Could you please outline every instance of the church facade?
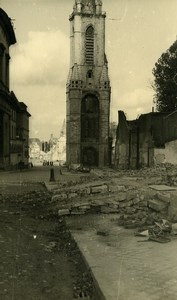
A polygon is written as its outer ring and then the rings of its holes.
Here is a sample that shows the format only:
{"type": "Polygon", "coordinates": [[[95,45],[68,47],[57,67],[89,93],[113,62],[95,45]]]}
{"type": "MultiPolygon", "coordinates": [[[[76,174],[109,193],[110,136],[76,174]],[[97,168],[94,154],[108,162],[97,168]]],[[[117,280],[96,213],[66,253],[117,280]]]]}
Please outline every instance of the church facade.
{"type": "Polygon", "coordinates": [[[100,167],[108,165],[110,162],[109,118],[110,114],[110,99],[111,91],[110,82],[108,74],[108,64],[105,52],[105,22],[106,14],[102,10],[102,1],[98,0],[75,0],[73,11],[69,19],[70,21],[70,67],[66,90],[67,101],[66,105],[67,109],[66,116],[66,161],[68,165],[73,164],[82,164],[88,166],[96,166],[100,167]]]}

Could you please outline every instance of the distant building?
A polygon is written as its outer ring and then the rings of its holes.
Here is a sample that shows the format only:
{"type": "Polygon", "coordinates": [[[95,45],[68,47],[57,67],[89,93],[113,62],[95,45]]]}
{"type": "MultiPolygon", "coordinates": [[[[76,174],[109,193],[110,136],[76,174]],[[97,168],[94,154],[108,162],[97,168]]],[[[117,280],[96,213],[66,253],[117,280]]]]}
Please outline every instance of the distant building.
{"type": "Polygon", "coordinates": [[[28,159],[29,155],[28,151],[29,125],[29,119],[30,115],[27,110],[27,106],[23,102],[19,102],[16,97],[14,93],[9,91],[9,63],[10,59],[9,50],[10,46],[16,43],[16,40],[13,28],[11,23],[11,19],[9,18],[5,11],[0,8],[0,169],[14,168],[18,167],[19,162],[23,162],[24,165],[28,164],[28,159]]]}
{"type": "Polygon", "coordinates": [[[80,164],[92,166],[97,166],[101,167],[110,164],[110,151],[109,128],[110,102],[110,97],[111,91],[110,82],[108,74],[108,63],[105,52],[105,23],[106,13],[102,11],[102,0],[96,0],[88,1],[84,0],[76,0],[74,6],[73,11],[69,19],[71,31],[70,34],[70,42],[71,51],[69,76],[68,77],[66,95],[67,93],[66,142],[66,160],[68,165],[73,164],[80,164]]]}
{"type": "Polygon", "coordinates": [[[117,132],[115,152],[115,167],[123,169],[137,169],[143,167],[150,167],[156,164],[167,163],[173,163],[177,164],[177,111],[170,114],[169,113],[151,112],[146,114],[142,114],[138,119],[130,121],[127,120],[124,112],[119,110],[119,123],[117,128],[117,132]]]}
{"type": "Polygon", "coordinates": [[[30,138],[29,141],[29,153],[30,161],[32,161],[34,159],[40,159],[40,157],[42,149],[42,142],[37,138],[30,138]]]}
{"type": "Polygon", "coordinates": [[[42,141],[42,142],[37,138],[30,138],[29,141],[29,150],[30,160],[34,165],[38,163],[41,163],[46,161],[48,162],[52,162],[58,165],[60,164],[64,164],[66,161],[66,124],[64,119],[60,132],[59,137],[59,138],[54,137],[52,133],[49,140],[50,141],[42,141]]]}

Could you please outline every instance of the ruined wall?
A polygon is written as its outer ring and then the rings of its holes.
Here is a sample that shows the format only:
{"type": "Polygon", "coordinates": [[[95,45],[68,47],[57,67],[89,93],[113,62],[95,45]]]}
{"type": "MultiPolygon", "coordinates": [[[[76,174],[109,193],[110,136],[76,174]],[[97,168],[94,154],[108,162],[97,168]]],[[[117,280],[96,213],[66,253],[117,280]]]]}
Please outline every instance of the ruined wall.
{"type": "Polygon", "coordinates": [[[151,166],[153,163],[153,150],[154,144],[152,134],[152,121],[151,114],[141,115],[138,121],[139,139],[139,158],[138,163],[139,167],[147,166],[151,166]]]}
{"type": "Polygon", "coordinates": [[[165,148],[163,148],[155,149],[154,158],[155,165],[156,164],[160,164],[164,163],[177,164],[177,140],[176,140],[174,141],[173,141],[165,143],[165,148]]]}
{"type": "Polygon", "coordinates": [[[165,141],[168,142],[174,140],[176,140],[177,138],[177,111],[174,112],[165,117],[164,118],[164,125],[165,141]]]}
{"type": "Polygon", "coordinates": [[[128,168],[129,164],[129,129],[125,114],[124,114],[123,110],[118,112],[119,120],[117,131],[117,136],[115,146],[115,166],[119,168],[126,169],[128,168]]]}
{"type": "Polygon", "coordinates": [[[131,121],[127,121],[124,112],[119,112],[119,121],[117,137],[116,148],[116,166],[120,168],[129,168],[134,169],[144,167],[149,167],[154,165],[154,148],[161,148],[164,146],[165,136],[164,127],[163,125],[165,113],[150,113],[142,115],[136,120],[131,121]]]}

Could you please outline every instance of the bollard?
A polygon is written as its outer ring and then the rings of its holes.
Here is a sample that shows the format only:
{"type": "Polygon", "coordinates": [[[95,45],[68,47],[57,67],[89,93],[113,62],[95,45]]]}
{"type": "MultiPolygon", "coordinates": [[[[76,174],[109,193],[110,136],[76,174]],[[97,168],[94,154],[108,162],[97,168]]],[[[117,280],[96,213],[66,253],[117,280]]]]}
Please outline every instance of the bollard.
{"type": "Polygon", "coordinates": [[[59,165],[59,174],[62,175],[62,172],[60,162],[59,165]]]}
{"type": "Polygon", "coordinates": [[[54,174],[54,169],[52,167],[50,170],[50,182],[54,182],[55,181],[54,174]]]}

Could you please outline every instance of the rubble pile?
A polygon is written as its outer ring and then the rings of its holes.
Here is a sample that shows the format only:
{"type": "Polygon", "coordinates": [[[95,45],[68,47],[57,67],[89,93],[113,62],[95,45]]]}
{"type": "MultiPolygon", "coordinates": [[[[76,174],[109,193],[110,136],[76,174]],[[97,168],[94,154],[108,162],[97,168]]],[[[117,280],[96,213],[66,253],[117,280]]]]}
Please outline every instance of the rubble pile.
{"type": "MultiPolygon", "coordinates": [[[[173,224],[169,222],[169,221],[165,219],[158,220],[160,221],[158,222],[154,222],[156,223],[152,226],[145,227],[143,231],[140,228],[136,233],[135,231],[135,236],[146,237],[148,237],[148,239],[143,241],[153,241],[161,243],[165,243],[169,242],[173,239],[176,239],[177,237],[177,224],[173,224]]],[[[141,242],[143,242],[142,241],[138,241],[141,242]]]]}
{"type": "Polygon", "coordinates": [[[91,213],[102,213],[106,214],[111,213],[116,213],[120,214],[120,225],[122,225],[133,228],[138,226],[151,225],[162,217],[166,217],[168,212],[169,194],[153,192],[148,189],[121,185],[122,186],[114,185],[109,185],[103,182],[102,184],[72,187],[69,189],[58,191],[52,197],[52,202],[59,216],[72,215],[81,215],[91,213]]]}

